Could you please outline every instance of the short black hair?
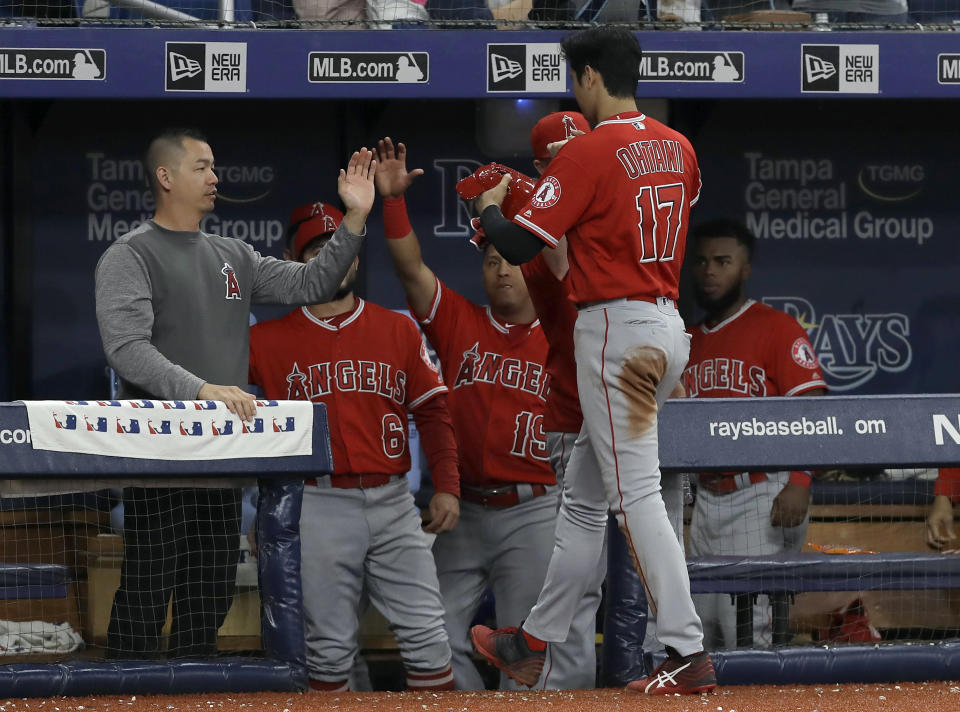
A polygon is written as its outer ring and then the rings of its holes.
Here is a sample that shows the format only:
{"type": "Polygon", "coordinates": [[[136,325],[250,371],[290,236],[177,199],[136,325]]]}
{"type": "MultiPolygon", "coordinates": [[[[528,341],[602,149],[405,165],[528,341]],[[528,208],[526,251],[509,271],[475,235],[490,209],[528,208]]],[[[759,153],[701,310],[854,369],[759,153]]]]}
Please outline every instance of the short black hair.
{"type": "Polygon", "coordinates": [[[191,127],[181,127],[179,128],[167,128],[158,133],[150,142],[144,158],[144,167],[150,187],[156,197],[159,193],[159,185],[157,184],[156,173],[157,168],[169,161],[174,152],[183,152],[183,139],[193,139],[201,142],[208,143],[207,139],[198,129],[191,127]]]}
{"type": "Polygon", "coordinates": [[[699,224],[692,229],[691,237],[695,243],[705,239],[731,237],[746,248],[749,262],[752,262],[756,240],[755,236],[745,224],[736,220],[728,219],[717,219],[699,224]]]}
{"type": "Polygon", "coordinates": [[[640,74],[641,47],[635,35],[625,27],[597,26],[568,34],[561,41],[561,50],[577,79],[581,80],[586,66],[590,66],[601,75],[604,85],[611,96],[619,98],[635,98],[640,74]]]}

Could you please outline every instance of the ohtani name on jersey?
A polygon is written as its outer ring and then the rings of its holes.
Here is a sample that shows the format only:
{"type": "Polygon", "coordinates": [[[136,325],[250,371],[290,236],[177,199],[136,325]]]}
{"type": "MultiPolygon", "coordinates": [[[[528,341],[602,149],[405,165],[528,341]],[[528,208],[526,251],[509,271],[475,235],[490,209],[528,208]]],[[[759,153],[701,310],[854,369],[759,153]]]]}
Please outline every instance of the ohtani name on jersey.
{"type": "Polygon", "coordinates": [[[465,351],[453,385],[454,390],[462,386],[476,383],[499,384],[508,388],[518,389],[537,396],[544,402],[549,385],[549,377],[541,364],[516,358],[506,358],[501,354],[489,352],[480,353],[478,341],[469,350],[465,351]]]}
{"type": "Polygon", "coordinates": [[[763,397],[767,394],[765,369],[758,366],[749,366],[740,360],[727,358],[714,358],[704,360],[687,368],[684,373],[684,383],[688,397],[696,397],[709,391],[720,390],[741,394],[751,397],[763,397]]]}
{"type": "Polygon", "coordinates": [[[391,364],[371,361],[342,360],[335,362],[322,362],[311,365],[303,372],[295,361],[291,371],[286,378],[288,385],[288,400],[313,400],[330,394],[334,390],[345,392],[375,393],[402,405],[405,401],[405,389],[407,377],[405,371],[394,368],[391,364]]]}
{"type": "Polygon", "coordinates": [[[628,146],[619,148],[616,152],[617,157],[630,179],[635,179],[649,173],[664,172],[684,173],[684,168],[682,147],[679,141],[652,139],[643,141],[632,142],[628,146]]]}

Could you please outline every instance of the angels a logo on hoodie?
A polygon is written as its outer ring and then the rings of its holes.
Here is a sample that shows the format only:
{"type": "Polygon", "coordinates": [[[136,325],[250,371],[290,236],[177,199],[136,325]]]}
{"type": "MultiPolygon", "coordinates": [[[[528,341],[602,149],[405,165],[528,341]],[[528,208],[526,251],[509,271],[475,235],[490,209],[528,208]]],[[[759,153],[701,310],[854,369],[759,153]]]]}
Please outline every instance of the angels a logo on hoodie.
{"type": "Polygon", "coordinates": [[[226,261],[220,273],[225,276],[226,290],[225,299],[229,300],[233,299],[237,300],[241,300],[241,291],[233,268],[226,261]]]}

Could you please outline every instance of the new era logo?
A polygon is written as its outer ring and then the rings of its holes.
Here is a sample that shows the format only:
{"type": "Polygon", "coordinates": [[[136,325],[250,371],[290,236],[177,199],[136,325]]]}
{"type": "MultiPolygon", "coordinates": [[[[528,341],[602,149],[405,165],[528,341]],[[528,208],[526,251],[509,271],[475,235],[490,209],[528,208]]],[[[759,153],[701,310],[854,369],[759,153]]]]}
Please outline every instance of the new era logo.
{"type": "Polygon", "coordinates": [[[490,57],[492,77],[494,83],[498,83],[506,79],[514,78],[520,76],[523,72],[523,66],[518,62],[503,56],[499,54],[491,53],[490,57]]]}
{"type": "Polygon", "coordinates": [[[858,94],[879,93],[879,77],[880,69],[879,44],[843,44],[839,45],[801,45],[801,91],[820,93],[851,93],[858,94]]]}
{"type": "Polygon", "coordinates": [[[830,78],[836,74],[836,66],[832,63],[821,58],[808,53],[805,57],[805,69],[807,82],[811,83],[820,80],[830,78]]]}
{"type": "Polygon", "coordinates": [[[202,73],[203,67],[199,62],[172,51],[169,54],[169,68],[171,80],[175,82],[185,78],[194,77],[202,73]]]}
{"type": "Polygon", "coordinates": [[[234,42],[166,42],[165,77],[165,90],[179,92],[246,92],[246,43],[234,42]]]}
{"type": "Polygon", "coordinates": [[[534,93],[565,93],[567,70],[559,45],[555,43],[504,43],[487,45],[487,91],[493,93],[519,92],[534,93]]]}

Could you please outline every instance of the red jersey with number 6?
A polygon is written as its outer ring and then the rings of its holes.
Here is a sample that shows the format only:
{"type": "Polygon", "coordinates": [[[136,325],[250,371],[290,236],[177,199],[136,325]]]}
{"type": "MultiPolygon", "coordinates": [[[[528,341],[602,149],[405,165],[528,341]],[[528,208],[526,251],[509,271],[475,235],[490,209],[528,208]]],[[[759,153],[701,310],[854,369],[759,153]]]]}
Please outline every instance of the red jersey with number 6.
{"type": "Polygon", "coordinates": [[[450,394],[448,400],[460,457],[461,482],[490,487],[507,482],[555,484],[556,480],[549,463],[543,421],[549,379],[545,366],[547,342],[538,320],[530,324],[505,324],[494,317],[489,308],[476,305],[449,288],[438,279],[436,293],[426,316],[419,320],[427,337],[436,349],[450,394]]]}
{"type": "Polygon", "coordinates": [[[407,438],[407,412],[447,390],[415,324],[410,319],[358,298],[354,311],[328,319],[317,318],[304,306],[282,318],[258,323],[250,329],[250,382],[258,385],[269,399],[307,400],[326,404],[335,474],[381,473],[392,474],[406,473],[411,467],[407,438]]]}
{"type": "Polygon", "coordinates": [[[621,113],[599,123],[592,131],[569,141],[551,162],[530,200],[512,220],[554,247],[565,233],[568,239],[569,276],[572,299],[580,304],[619,298],[678,297],[679,276],[684,255],[690,211],[700,197],[700,172],[693,148],[682,134],[638,112],[621,113]]]}

